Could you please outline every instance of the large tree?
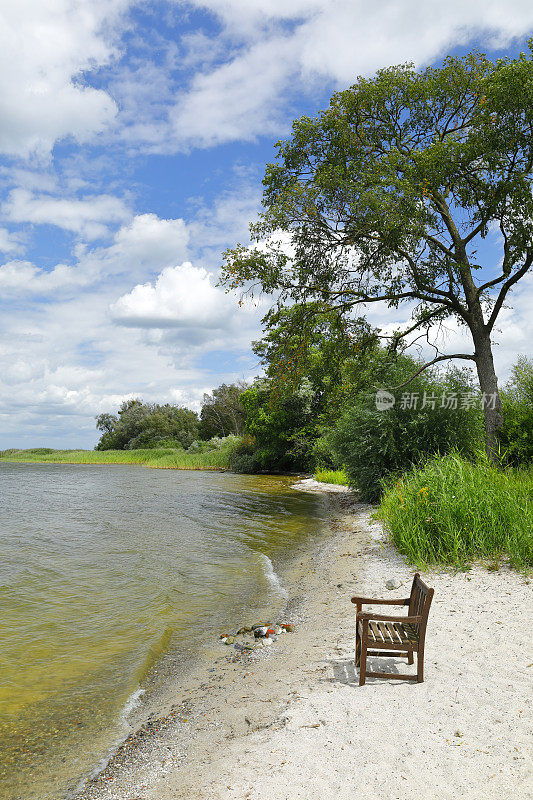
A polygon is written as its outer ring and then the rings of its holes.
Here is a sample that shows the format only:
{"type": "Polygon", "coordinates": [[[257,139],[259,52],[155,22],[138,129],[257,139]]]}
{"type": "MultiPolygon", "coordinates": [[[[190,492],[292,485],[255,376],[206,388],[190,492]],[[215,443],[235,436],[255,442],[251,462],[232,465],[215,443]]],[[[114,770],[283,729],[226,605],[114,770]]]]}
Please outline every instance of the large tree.
{"type": "Polygon", "coordinates": [[[263,292],[275,293],[281,303],[322,301],[350,316],[355,306],[382,302],[392,307],[410,303],[411,322],[391,337],[390,348],[402,347],[410,337],[430,336],[446,318],[454,318],[471,335],[472,352],[444,353],[437,349],[427,365],[450,359],[466,359],[475,363],[484,402],[486,445],[489,458],[497,459],[497,431],[503,421],[491,340],[498,315],[511,288],[527,273],[533,261],[533,60],[530,55],[493,62],[477,51],[462,58],[446,58],[442,67],[417,71],[411,64],[380,70],[372,79],[359,78],[351,88],[334,94],[329,107],[315,118],[303,117],[294,123],[291,139],[278,143],[278,160],[267,167],[264,182],[264,212],[252,229],[253,248],[240,245],[226,253],[222,279],[229,288],[259,285],[263,292]],[[497,233],[502,251],[480,263],[479,244],[491,230],[497,233]]]}

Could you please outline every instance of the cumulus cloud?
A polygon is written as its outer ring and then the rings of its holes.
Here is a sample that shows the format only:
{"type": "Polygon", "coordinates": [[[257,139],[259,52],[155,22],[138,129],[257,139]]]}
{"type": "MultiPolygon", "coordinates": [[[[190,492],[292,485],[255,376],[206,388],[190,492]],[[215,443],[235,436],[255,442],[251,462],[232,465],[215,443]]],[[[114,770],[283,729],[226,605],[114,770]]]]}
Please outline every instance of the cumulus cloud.
{"type": "Polygon", "coordinates": [[[28,261],[10,261],[0,266],[0,294],[5,296],[15,294],[47,294],[66,287],[81,286],[87,283],[87,276],[68,265],[60,264],[48,271],[40,268],[28,261]]]}
{"type": "Polygon", "coordinates": [[[27,156],[36,153],[42,156],[49,153],[56,140],[70,136],[83,143],[111,123],[117,112],[115,102],[105,90],[84,85],[84,73],[110,62],[116,54],[117,44],[115,34],[117,23],[128,4],[127,0],[79,0],[75,3],[65,0],[4,0],[0,14],[0,115],[2,122],[0,133],[0,151],[10,155],[27,156]]]}
{"type": "Polygon", "coordinates": [[[31,261],[11,259],[0,266],[0,296],[18,296],[45,295],[69,292],[73,289],[91,285],[98,281],[103,283],[124,280],[130,284],[138,275],[155,274],[167,265],[186,256],[190,234],[188,227],[182,219],[161,219],[154,214],[140,214],[116,231],[111,245],[89,248],[83,242],[74,248],[73,264],[58,264],[49,270],[39,267],[31,261]]]}
{"type": "Polygon", "coordinates": [[[137,263],[146,267],[159,269],[163,266],[173,263],[186,255],[189,243],[190,235],[189,228],[183,219],[162,219],[152,213],[138,215],[128,224],[121,227],[114,237],[114,243],[110,253],[114,258],[124,260],[133,258],[137,263]]]}
{"type": "Polygon", "coordinates": [[[87,196],[80,199],[72,198],[60,198],[45,194],[34,194],[25,189],[19,188],[12,191],[2,207],[2,211],[7,219],[18,223],[49,224],[82,235],[87,239],[99,238],[108,232],[108,225],[129,219],[131,214],[123,200],[110,194],[87,196]]]}
{"type": "Polygon", "coordinates": [[[148,283],[135,286],[129,294],[124,295],[111,305],[110,310],[113,319],[120,324],[135,327],[201,329],[208,335],[208,330],[224,327],[229,317],[235,310],[235,301],[214,285],[213,277],[203,267],[195,267],[189,261],[177,266],[165,268],[160,274],[154,284],[148,283]]]}

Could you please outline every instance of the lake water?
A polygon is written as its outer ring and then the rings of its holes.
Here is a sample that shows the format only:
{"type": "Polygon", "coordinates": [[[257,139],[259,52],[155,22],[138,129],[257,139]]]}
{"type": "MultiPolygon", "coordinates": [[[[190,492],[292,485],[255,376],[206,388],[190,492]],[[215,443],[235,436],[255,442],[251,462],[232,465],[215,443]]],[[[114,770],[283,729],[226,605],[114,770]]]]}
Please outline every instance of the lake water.
{"type": "Polygon", "coordinates": [[[64,798],[124,731],[124,717],[149,669],[164,653],[175,652],[184,663],[200,656],[207,641],[211,647],[222,627],[247,618],[265,602],[283,601],[283,589],[278,582],[274,568],[298,546],[321,531],[323,508],[320,498],[290,489],[291,478],[240,476],[229,473],[154,470],[127,466],[0,464],[0,796],[6,800],[43,800],[64,798]]]}

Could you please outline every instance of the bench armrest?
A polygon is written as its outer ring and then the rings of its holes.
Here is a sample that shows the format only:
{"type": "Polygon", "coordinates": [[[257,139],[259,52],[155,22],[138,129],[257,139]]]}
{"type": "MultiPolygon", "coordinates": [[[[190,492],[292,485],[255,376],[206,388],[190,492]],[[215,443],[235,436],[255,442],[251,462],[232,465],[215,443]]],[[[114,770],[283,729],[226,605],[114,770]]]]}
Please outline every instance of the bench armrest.
{"type": "Polygon", "coordinates": [[[355,596],[351,598],[351,602],[358,605],[367,604],[395,605],[409,605],[410,601],[410,598],[402,599],[384,599],[368,598],[355,596]]]}
{"type": "Polygon", "coordinates": [[[361,612],[357,614],[357,620],[360,621],[366,620],[379,621],[395,622],[416,624],[422,622],[422,616],[400,616],[376,614],[371,612],[361,612]]]}

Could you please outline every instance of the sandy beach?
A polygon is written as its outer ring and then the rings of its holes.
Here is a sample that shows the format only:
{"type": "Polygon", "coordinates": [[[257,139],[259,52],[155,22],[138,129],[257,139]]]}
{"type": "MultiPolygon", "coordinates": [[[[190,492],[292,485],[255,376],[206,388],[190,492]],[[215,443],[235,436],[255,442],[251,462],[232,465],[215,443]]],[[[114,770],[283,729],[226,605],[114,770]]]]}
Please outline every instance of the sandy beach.
{"type": "MultiPolygon", "coordinates": [[[[329,532],[280,574],[289,597],[282,621],[293,623],[296,631],[279,636],[276,642],[252,652],[213,642],[213,664],[204,664],[187,677],[186,685],[170,683],[142,725],[142,706],[132,721],[137,727],[105,767],[77,796],[80,800],[324,800],[383,800],[532,798],[530,715],[533,666],[530,626],[533,605],[530,581],[503,566],[496,573],[477,566],[466,572],[431,571],[421,575],[435,590],[426,639],[425,678],[424,684],[368,679],[365,687],[359,687],[354,662],[354,606],[349,602],[352,594],[407,597],[414,571],[389,545],[380,524],[372,520],[372,508],[357,503],[349,493],[331,493],[329,532]],[[391,592],[384,585],[392,578],[401,585],[391,592]]],[[[379,659],[387,671],[415,670],[402,659],[379,659]]],[[[310,492],[324,488],[310,482],[300,487],[310,492]]],[[[258,620],[236,620],[236,628],[258,620]]]]}

